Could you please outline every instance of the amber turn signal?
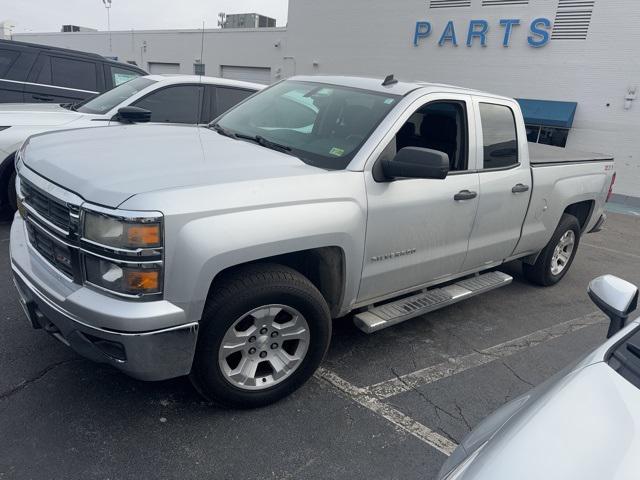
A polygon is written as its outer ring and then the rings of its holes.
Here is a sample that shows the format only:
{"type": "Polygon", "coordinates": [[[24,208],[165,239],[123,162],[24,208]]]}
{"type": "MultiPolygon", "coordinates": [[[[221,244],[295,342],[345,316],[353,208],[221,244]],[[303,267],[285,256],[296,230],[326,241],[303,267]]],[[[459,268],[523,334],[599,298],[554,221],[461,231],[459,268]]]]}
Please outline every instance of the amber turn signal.
{"type": "Polygon", "coordinates": [[[161,241],[160,228],[159,224],[153,224],[149,225],[129,225],[127,228],[127,235],[128,245],[138,247],[159,246],[161,241]]]}
{"type": "Polygon", "coordinates": [[[152,291],[155,292],[159,290],[159,271],[155,270],[143,271],[137,271],[127,270],[125,279],[127,290],[134,292],[139,292],[143,293],[152,291]]]}

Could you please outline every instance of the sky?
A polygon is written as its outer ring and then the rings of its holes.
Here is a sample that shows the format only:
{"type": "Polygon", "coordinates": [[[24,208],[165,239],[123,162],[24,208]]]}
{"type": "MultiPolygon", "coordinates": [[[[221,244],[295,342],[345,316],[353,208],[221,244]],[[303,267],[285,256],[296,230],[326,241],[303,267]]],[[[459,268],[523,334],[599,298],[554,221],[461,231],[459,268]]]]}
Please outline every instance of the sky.
{"type": "MultiPolygon", "coordinates": [[[[110,12],[112,30],[190,28],[201,28],[203,20],[206,28],[216,28],[218,12],[235,13],[258,13],[276,18],[278,27],[286,25],[288,0],[113,0],[110,12]]],[[[58,32],[63,24],[71,24],[103,30],[107,30],[107,13],[101,0],[0,0],[0,22],[8,20],[15,26],[13,32],[58,32]]]]}

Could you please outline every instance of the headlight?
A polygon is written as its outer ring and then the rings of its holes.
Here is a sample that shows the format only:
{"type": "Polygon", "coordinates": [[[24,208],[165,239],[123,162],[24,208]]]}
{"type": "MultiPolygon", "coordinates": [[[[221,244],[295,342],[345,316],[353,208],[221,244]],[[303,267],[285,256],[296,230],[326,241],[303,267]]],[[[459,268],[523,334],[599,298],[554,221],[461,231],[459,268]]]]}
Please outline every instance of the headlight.
{"type": "Polygon", "coordinates": [[[85,239],[102,245],[122,249],[157,248],[161,246],[161,226],[160,222],[153,219],[141,221],[136,220],[132,221],[125,219],[112,217],[98,213],[86,211],[84,217],[84,228],[83,235],[85,239]]]}
{"type": "Polygon", "coordinates": [[[127,212],[91,207],[82,210],[81,243],[83,253],[84,277],[85,282],[118,295],[138,297],[161,294],[163,287],[163,218],[161,213],[127,212]]]}
{"type": "Polygon", "coordinates": [[[0,131],[2,131],[11,127],[7,126],[0,126],[0,131]]]}

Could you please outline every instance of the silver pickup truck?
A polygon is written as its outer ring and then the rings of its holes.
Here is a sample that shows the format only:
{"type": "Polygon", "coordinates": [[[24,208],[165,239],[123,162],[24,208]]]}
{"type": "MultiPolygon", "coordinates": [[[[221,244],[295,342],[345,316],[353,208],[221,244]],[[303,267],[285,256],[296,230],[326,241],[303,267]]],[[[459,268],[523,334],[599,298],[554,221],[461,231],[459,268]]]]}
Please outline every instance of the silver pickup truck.
{"type": "Polygon", "coordinates": [[[30,322],[90,359],[110,364],[138,379],[159,380],[189,374],[196,388],[208,399],[234,408],[266,405],[294,391],[313,374],[329,347],[333,319],[352,313],[356,325],[367,334],[507,284],[512,278],[494,268],[518,258],[528,279],[539,285],[552,286],[568,272],[582,234],[599,229],[604,220],[603,209],[614,180],[612,157],[528,145],[520,106],[512,99],[444,85],[342,77],[293,77],[247,99],[206,127],[143,125],[82,129],[32,136],[16,154],[18,210],[11,231],[11,262],[17,289],[30,322]]]}

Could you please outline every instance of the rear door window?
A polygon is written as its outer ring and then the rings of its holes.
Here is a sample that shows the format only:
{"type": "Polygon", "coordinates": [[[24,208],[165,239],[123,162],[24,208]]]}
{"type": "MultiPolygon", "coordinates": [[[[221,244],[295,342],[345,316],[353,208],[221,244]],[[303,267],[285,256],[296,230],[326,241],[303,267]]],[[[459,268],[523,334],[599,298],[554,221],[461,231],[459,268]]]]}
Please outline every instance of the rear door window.
{"type": "Polygon", "coordinates": [[[200,117],[201,108],[203,99],[204,87],[200,85],[181,85],[168,87],[158,90],[148,95],[134,104],[134,106],[142,108],[152,112],[151,122],[178,123],[197,124],[200,117]]]}
{"type": "Polygon", "coordinates": [[[18,57],[19,53],[15,51],[0,49],[0,78],[4,78],[15,61],[18,57]]]}
{"type": "Polygon", "coordinates": [[[480,103],[480,111],[483,135],[484,169],[503,168],[507,168],[519,164],[519,157],[516,126],[515,117],[511,108],[504,105],[485,103],[480,103]]]}
{"type": "Polygon", "coordinates": [[[92,62],[62,57],[51,57],[51,85],[76,89],[91,91],[97,91],[97,68],[96,63],[92,62]]]}

